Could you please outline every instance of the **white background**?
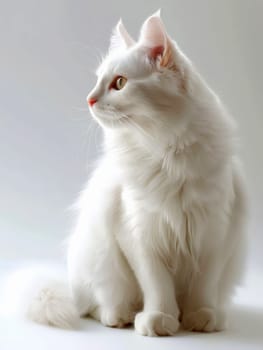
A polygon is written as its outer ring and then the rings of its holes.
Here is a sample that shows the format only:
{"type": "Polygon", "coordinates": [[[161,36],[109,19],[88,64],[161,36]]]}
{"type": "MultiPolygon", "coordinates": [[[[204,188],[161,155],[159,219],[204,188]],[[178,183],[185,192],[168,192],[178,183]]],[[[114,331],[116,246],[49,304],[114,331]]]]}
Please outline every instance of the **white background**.
{"type": "Polygon", "coordinates": [[[71,231],[73,219],[68,207],[74,202],[87,179],[89,171],[100,151],[101,132],[98,126],[91,120],[85,100],[95,81],[94,71],[107,49],[112,29],[121,16],[131,35],[137,36],[141,25],[145,18],[161,7],[163,19],[170,34],[195,64],[212,87],[220,96],[239,124],[241,141],[240,152],[244,161],[251,204],[251,214],[249,228],[250,257],[249,262],[255,272],[262,274],[263,256],[262,252],[263,238],[262,232],[263,216],[262,208],[263,198],[262,180],[263,176],[262,137],[263,125],[262,104],[263,20],[263,0],[186,0],[148,1],[134,0],[130,1],[46,0],[11,0],[0,3],[0,216],[0,257],[2,265],[7,261],[38,259],[61,259],[63,252],[61,243],[71,231]]]}

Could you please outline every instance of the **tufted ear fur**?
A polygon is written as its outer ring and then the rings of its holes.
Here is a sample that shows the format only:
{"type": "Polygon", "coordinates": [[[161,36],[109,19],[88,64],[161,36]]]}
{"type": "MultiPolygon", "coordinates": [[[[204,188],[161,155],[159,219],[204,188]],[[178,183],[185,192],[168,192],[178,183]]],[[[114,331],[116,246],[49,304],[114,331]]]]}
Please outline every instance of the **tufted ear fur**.
{"type": "Polygon", "coordinates": [[[165,29],[164,25],[160,17],[160,11],[158,11],[148,18],[144,23],[142,27],[139,41],[140,45],[145,46],[148,50],[148,55],[151,60],[155,60],[160,59],[160,65],[167,68],[171,68],[174,64],[174,60],[173,45],[171,40],[168,36],[165,29]]]}
{"type": "Polygon", "coordinates": [[[109,52],[114,51],[112,50],[126,49],[134,45],[136,43],[135,42],[131,36],[129,34],[123,24],[121,18],[118,23],[113,32],[110,43],[109,52]]]}

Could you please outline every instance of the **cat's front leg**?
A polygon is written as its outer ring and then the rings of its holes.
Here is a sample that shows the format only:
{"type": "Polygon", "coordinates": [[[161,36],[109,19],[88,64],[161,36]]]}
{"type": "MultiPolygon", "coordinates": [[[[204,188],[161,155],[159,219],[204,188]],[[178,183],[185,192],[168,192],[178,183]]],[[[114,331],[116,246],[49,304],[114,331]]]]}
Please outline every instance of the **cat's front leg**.
{"type": "Polygon", "coordinates": [[[161,259],[157,252],[153,248],[145,236],[138,234],[131,244],[124,240],[122,242],[122,246],[134,271],[140,286],[143,293],[144,306],[143,311],[137,314],[135,318],[135,330],[142,335],[149,336],[172,335],[176,333],[179,327],[179,322],[178,320],[179,312],[175,296],[174,284],[173,277],[161,259]]]}
{"type": "Polygon", "coordinates": [[[175,297],[174,285],[172,277],[158,256],[154,255],[152,251],[143,250],[140,255],[140,262],[135,263],[136,274],[143,292],[144,300],[144,306],[143,311],[137,314],[135,318],[135,328],[139,334],[149,336],[168,335],[172,335],[177,332],[179,325],[178,317],[179,313],[175,297]]]}
{"type": "Polygon", "coordinates": [[[185,292],[185,300],[183,308],[182,321],[182,325],[186,330],[195,331],[210,332],[219,331],[225,328],[225,313],[218,303],[218,281],[220,274],[220,267],[221,263],[219,256],[215,252],[204,259],[201,265],[200,271],[196,273],[196,275],[192,282],[192,285],[187,286],[187,290],[185,292]]]}

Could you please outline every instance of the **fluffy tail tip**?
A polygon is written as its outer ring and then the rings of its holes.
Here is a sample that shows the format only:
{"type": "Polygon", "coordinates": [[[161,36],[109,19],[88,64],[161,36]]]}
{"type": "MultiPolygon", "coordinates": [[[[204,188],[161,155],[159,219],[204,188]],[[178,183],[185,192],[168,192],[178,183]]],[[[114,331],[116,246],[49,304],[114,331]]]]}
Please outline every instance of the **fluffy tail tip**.
{"type": "Polygon", "coordinates": [[[61,280],[62,273],[56,273],[38,267],[34,269],[31,268],[19,270],[12,273],[8,277],[4,284],[3,295],[1,295],[1,310],[6,315],[13,315],[17,317],[27,318],[38,323],[57,327],[67,329],[77,328],[80,318],[73,300],[71,297],[68,286],[65,282],[66,278],[61,280]]]}
{"type": "Polygon", "coordinates": [[[32,301],[27,311],[27,317],[31,320],[38,323],[61,328],[68,329],[76,328],[78,324],[79,318],[76,308],[73,302],[69,296],[65,295],[64,291],[61,291],[57,288],[46,287],[41,290],[38,294],[32,301]]]}

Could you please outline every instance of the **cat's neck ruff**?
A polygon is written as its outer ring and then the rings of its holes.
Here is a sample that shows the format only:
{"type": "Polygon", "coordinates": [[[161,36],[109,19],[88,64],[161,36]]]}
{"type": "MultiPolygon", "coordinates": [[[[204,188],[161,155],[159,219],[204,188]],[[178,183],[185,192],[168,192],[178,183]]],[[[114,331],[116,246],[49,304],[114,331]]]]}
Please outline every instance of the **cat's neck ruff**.
{"type": "Polygon", "coordinates": [[[105,138],[106,150],[111,150],[115,152],[122,151],[137,150],[149,155],[156,160],[162,160],[167,153],[173,153],[176,155],[181,155],[190,151],[193,146],[197,144],[198,141],[194,134],[190,131],[184,130],[179,133],[173,132],[170,130],[152,130],[147,135],[147,132],[141,133],[136,130],[131,130],[128,132],[122,132],[118,130],[111,131],[107,130],[105,133],[105,138]]]}

